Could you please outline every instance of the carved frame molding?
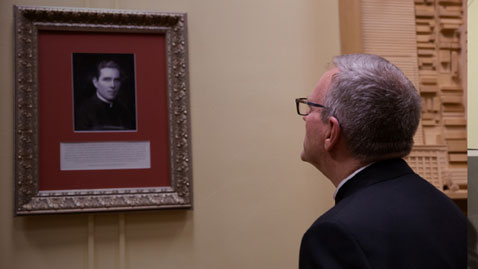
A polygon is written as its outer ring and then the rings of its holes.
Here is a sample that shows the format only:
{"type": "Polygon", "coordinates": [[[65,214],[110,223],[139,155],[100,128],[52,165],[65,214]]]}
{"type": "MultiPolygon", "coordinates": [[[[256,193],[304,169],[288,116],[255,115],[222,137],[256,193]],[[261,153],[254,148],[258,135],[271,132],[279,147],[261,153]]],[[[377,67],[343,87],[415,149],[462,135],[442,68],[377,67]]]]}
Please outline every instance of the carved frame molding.
{"type": "Polygon", "coordinates": [[[140,11],[73,8],[14,6],[15,34],[15,208],[15,215],[108,211],[173,208],[192,208],[192,172],[189,89],[187,27],[187,15],[183,13],[146,12],[140,11]],[[39,191],[38,164],[38,64],[37,38],[39,30],[150,33],[161,33],[166,35],[166,46],[168,89],[169,141],[171,186],[167,187],[112,189],[101,189],[46,191],[39,191]]]}

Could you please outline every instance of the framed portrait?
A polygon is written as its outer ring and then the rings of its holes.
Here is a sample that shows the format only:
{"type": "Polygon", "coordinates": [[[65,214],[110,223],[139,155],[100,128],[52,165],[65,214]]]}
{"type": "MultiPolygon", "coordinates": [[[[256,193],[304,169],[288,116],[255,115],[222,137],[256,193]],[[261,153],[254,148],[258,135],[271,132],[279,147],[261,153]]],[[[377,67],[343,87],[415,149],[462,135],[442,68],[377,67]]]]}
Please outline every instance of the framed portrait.
{"type": "Polygon", "coordinates": [[[72,71],[73,79],[74,130],[78,132],[85,131],[101,132],[102,131],[136,131],[136,104],[135,69],[134,54],[77,53],[73,53],[72,61],[73,67],[72,71]]]}
{"type": "Polygon", "coordinates": [[[15,215],[138,210],[192,207],[192,169],[187,40],[187,16],[183,13],[144,12],[140,11],[14,6],[15,32],[15,215]]]}

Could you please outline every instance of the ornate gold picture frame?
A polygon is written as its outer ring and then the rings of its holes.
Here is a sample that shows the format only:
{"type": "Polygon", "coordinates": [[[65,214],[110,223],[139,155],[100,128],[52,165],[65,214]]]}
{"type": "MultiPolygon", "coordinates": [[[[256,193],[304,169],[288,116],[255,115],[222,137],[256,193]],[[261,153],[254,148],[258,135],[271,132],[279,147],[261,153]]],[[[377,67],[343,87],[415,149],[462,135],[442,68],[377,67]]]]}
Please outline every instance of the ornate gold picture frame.
{"type": "MultiPolygon", "coordinates": [[[[14,6],[15,34],[15,215],[138,210],[192,207],[192,170],[188,66],[187,17],[185,13],[169,13],[116,10],[14,6]],[[74,89],[73,52],[84,62],[107,56],[127,55],[130,65],[129,84],[135,87],[132,98],[137,120],[131,131],[76,132],[74,126],[74,89]],[[133,165],[137,155],[144,159],[137,168],[133,165]],[[74,168],[65,168],[63,163],[68,161],[74,168]],[[63,146],[72,146],[69,152],[65,152],[63,146]]],[[[90,86],[92,81],[85,79],[85,85],[90,86]]],[[[81,63],[76,65],[87,70],[81,63]]]]}

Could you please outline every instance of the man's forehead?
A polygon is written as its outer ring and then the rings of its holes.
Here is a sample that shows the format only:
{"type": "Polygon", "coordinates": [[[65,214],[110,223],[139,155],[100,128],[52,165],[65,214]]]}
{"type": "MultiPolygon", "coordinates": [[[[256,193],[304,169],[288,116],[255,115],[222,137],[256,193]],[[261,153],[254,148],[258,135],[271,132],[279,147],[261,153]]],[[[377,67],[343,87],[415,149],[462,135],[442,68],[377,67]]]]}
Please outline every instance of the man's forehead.
{"type": "Polygon", "coordinates": [[[323,74],[318,82],[315,87],[314,90],[308,98],[311,99],[318,99],[316,98],[322,99],[325,95],[331,83],[332,79],[335,74],[339,72],[339,70],[337,67],[333,67],[327,71],[323,74]]]}
{"type": "Polygon", "coordinates": [[[330,83],[334,75],[339,72],[339,69],[336,67],[334,67],[330,69],[323,74],[320,80],[323,80],[325,84],[325,82],[330,83]]]}
{"type": "Polygon", "coordinates": [[[119,70],[117,68],[111,67],[105,67],[101,69],[100,70],[100,75],[106,75],[106,74],[110,75],[115,74],[119,75],[119,70]]]}

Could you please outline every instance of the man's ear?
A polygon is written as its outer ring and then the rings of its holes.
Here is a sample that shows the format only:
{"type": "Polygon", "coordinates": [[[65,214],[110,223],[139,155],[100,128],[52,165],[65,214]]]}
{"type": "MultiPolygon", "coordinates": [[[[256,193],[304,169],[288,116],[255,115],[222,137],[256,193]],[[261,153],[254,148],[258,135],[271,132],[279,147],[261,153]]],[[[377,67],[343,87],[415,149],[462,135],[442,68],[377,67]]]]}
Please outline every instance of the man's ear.
{"type": "Polygon", "coordinates": [[[324,145],[326,151],[331,151],[338,143],[341,133],[341,128],[337,118],[333,117],[329,117],[327,124],[328,124],[328,128],[324,145]]]}
{"type": "Polygon", "coordinates": [[[98,81],[96,77],[95,76],[92,80],[92,82],[95,87],[96,89],[97,87],[97,85],[98,81]]]}

